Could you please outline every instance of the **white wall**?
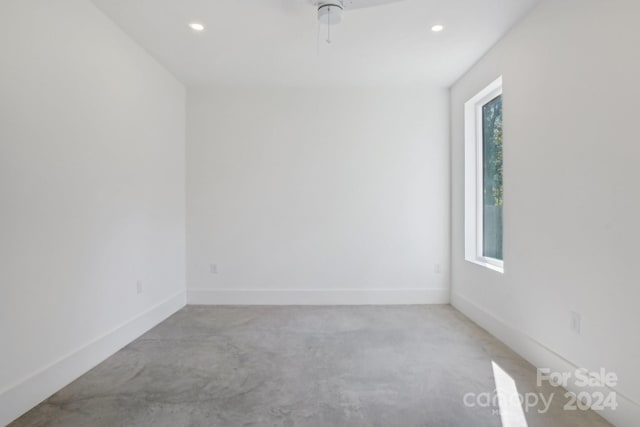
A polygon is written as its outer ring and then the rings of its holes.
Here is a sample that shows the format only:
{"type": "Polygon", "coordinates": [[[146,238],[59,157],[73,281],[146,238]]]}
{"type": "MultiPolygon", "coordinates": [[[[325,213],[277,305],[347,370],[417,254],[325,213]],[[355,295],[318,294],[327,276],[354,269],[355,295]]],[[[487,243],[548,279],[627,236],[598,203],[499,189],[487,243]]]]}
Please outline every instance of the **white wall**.
{"type": "Polygon", "coordinates": [[[0,3],[0,284],[0,426],[88,369],[184,303],[185,271],[184,159],[185,127],[185,88],[120,31],[89,2],[84,0],[5,0],[0,3]],[[137,296],[136,281],[142,280],[143,293],[137,296]]]}
{"type": "Polygon", "coordinates": [[[618,396],[623,406],[615,413],[606,415],[620,425],[636,425],[640,417],[640,340],[637,330],[640,320],[640,268],[637,260],[640,229],[638,110],[640,95],[640,35],[637,20],[640,15],[640,3],[634,0],[546,0],[452,88],[452,298],[454,305],[528,357],[535,364],[556,363],[596,370],[602,367],[619,375],[618,396]],[[504,276],[464,261],[464,139],[463,103],[500,75],[504,75],[505,272],[504,276]],[[571,310],[582,314],[582,334],[578,336],[569,330],[571,310]]]}
{"type": "Polygon", "coordinates": [[[449,202],[448,95],[446,90],[358,89],[277,89],[269,90],[190,90],[188,98],[187,187],[187,278],[190,303],[336,304],[448,302],[449,202]],[[210,264],[217,264],[218,274],[210,274],[210,264]],[[441,265],[441,273],[436,273],[436,264],[441,265]]]}

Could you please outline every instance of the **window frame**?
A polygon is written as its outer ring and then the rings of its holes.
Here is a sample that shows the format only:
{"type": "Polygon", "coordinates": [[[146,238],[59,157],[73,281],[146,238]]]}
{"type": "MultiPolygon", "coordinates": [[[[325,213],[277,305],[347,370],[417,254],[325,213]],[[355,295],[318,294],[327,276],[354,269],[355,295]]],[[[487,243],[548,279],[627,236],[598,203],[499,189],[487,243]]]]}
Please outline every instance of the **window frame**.
{"type": "Polygon", "coordinates": [[[504,261],[489,257],[483,256],[484,220],[484,200],[483,196],[484,190],[483,186],[484,182],[483,135],[483,107],[497,97],[503,95],[502,82],[502,77],[499,77],[476,95],[465,103],[465,241],[465,259],[470,262],[504,274],[504,261]]]}

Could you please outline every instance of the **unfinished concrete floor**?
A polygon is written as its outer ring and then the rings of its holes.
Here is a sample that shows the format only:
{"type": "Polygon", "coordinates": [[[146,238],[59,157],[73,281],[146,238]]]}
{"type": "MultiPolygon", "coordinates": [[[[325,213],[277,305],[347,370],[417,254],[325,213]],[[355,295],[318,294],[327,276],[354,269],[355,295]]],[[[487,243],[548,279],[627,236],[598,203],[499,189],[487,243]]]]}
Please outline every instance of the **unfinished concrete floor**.
{"type": "MultiPolygon", "coordinates": [[[[564,411],[564,390],[548,388],[540,389],[535,386],[535,368],[449,306],[372,307],[188,307],[182,310],[13,423],[12,427],[32,426],[89,427],[139,426],[170,427],[193,426],[457,426],[470,427],[503,426],[495,407],[465,407],[463,400],[466,393],[492,393],[496,388],[492,361],[514,380],[520,393],[535,392],[556,395],[547,414],[540,414],[533,410],[525,414],[527,426],[567,426],[584,427],[609,425],[593,412],[564,411]]],[[[504,422],[504,427],[525,427],[517,422],[504,422]]]]}

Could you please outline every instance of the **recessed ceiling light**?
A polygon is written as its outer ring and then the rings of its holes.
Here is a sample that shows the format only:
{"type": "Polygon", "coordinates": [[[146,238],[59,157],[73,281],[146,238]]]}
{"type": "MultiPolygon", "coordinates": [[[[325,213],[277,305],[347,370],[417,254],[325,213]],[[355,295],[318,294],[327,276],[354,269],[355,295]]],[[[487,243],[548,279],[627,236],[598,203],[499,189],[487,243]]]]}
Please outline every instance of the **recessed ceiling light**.
{"type": "Polygon", "coordinates": [[[193,22],[189,24],[189,27],[193,30],[199,32],[203,31],[205,28],[203,24],[197,22],[193,22]]]}
{"type": "Polygon", "coordinates": [[[444,26],[439,24],[433,26],[432,29],[433,32],[440,32],[444,30],[444,26]]]}

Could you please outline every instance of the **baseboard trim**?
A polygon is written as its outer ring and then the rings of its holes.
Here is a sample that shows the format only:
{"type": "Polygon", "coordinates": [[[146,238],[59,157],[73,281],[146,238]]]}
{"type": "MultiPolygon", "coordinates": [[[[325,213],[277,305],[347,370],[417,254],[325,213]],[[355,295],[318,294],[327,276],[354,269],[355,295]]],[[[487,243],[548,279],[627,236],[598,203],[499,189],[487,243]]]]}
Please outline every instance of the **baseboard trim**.
{"type": "Polygon", "coordinates": [[[292,290],[288,289],[268,290],[242,289],[238,290],[224,289],[189,289],[187,293],[187,304],[192,305],[411,305],[434,304],[449,304],[450,297],[448,289],[346,289],[324,290],[292,290]]]}
{"type": "Polygon", "coordinates": [[[65,356],[33,373],[16,384],[0,391],[0,425],[7,425],[82,375],[152,328],[185,306],[186,302],[185,292],[181,291],[113,329],[101,336],[91,341],[65,356]]]}
{"type": "MultiPolygon", "coordinates": [[[[453,292],[451,296],[451,305],[477,324],[493,335],[537,368],[548,368],[556,372],[572,372],[579,368],[578,366],[543,345],[531,337],[513,328],[509,324],[460,294],[453,292]]],[[[596,411],[605,419],[617,427],[636,427],[640,416],[640,405],[617,390],[611,389],[616,392],[619,407],[615,410],[596,411]]],[[[584,391],[584,389],[574,389],[569,391],[577,392],[584,391]]]]}

